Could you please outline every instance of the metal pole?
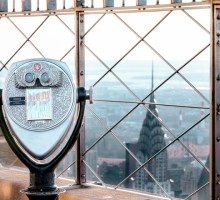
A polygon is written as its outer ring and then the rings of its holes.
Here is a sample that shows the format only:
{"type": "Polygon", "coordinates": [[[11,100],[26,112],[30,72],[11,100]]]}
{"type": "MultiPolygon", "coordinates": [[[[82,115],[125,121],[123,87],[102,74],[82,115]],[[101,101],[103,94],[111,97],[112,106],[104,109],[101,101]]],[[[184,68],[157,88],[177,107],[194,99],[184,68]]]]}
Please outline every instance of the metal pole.
{"type": "MultiPolygon", "coordinates": [[[[75,31],[76,35],[75,36],[76,46],[75,57],[76,62],[75,64],[76,68],[76,72],[77,78],[76,76],[77,84],[78,86],[83,87],[85,86],[85,55],[83,42],[84,40],[83,36],[84,34],[84,16],[82,12],[77,11],[75,14],[75,25],[76,29],[75,31]]],[[[86,182],[86,171],[85,166],[82,161],[83,160],[83,156],[82,155],[85,150],[85,126],[83,125],[80,130],[80,136],[77,141],[76,145],[76,155],[77,159],[76,166],[76,183],[80,185],[86,182]]],[[[84,1],[82,0],[81,0],[80,4],[77,5],[84,5],[84,1]]]]}
{"type": "Polygon", "coordinates": [[[211,58],[211,100],[212,104],[211,105],[211,119],[210,142],[210,198],[208,199],[213,199],[220,200],[220,6],[213,1],[212,7],[211,22],[211,53],[212,51],[211,58]]]}
{"type": "Polygon", "coordinates": [[[8,4],[7,0],[1,0],[0,3],[0,12],[8,12],[8,4]]]}
{"type": "Polygon", "coordinates": [[[23,190],[20,191],[25,194],[26,194],[29,199],[30,200],[59,200],[59,194],[65,192],[65,190],[63,189],[57,188],[55,185],[55,175],[54,170],[49,170],[51,171],[38,171],[30,172],[30,185],[27,189],[23,190]]]}

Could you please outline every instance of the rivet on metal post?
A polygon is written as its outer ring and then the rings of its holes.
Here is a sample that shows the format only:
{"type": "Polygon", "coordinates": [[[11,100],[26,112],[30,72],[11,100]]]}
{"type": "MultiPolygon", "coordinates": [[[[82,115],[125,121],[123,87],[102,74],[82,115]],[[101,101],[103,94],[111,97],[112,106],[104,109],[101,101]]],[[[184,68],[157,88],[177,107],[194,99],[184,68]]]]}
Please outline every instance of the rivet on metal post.
{"type": "Polygon", "coordinates": [[[217,34],[217,37],[219,37],[220,35],[219,31],[217,34]]]}
{"type": "Polygon", "coordinates": [[[217,81],[220,81],[220,75],[217,76],[217,81]]]}
{"type": "Polygon", "coordinates": [[[217,135],[216,141],[219,142],[220,142],[220,137],[218,136],[217,135]]]}
{"type": "Polygon", "coordinates": [[[77,0],[77,7],[81,7],[80,6],[84,7],[84,3],[82,2],[80,1],[82,0],[77,0]]]}
{"type": "Polygon", "coordinates": [[[217,184],[220,185],[220,181],[217,181],[217,184]]]}
{"type": "Polygon", "coordinates": [[[217,42],[217,45],[219,45],[220,43],[219,39],[217,42]]]}
{"type": "Polygon", "coordinates": [[[86,182],[86,175],[85,174],[81,174],[81,176],[82,182],[86,182]]]}
{"type": "Polygon", "coordinates": [[[217,115],[220,115],[220,104],[217,104],[217,115]]]}

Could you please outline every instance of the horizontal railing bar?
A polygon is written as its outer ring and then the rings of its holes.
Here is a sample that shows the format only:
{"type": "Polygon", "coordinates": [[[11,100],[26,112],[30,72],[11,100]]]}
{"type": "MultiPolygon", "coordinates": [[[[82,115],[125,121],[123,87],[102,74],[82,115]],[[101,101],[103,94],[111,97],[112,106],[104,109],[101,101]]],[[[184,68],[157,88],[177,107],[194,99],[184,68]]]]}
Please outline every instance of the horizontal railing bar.
{"type": "MultiPolygon", "coordinates": [[[[201,9],[199,10],[204,9],[210,9],[210,8],[209,4],[208,6],[196,7],[182,7],[168,8],[152,9],[143,9],[139,10],[141,9],[133,10],[108,10],[98,11],[88,12],[85,10],[80,12],[83,14],[89,15],[90,14],[106,14],[123,13],[133,13],[154,12],[172,11],[181,10],[192,10],[201,9]]],[[[77,12],[77,9],[76,10],[77,12]]]]}
{"type": "MultiPolygon", "coordinates": [[[[89,10],[116,10],[139,9],[137,10],[146,9],[162,8],[167,7],[180,7],[193,6],[193,7],[197,6],[201,6],[205,5],[210,4],[210,1],[208,0],[207,1],[199,2],[176,3],[172,3],[172,2],[164,4],[160,4],[151,5],[145,4],[147,5],[143,5],[123,6],[125,5],[118,6],[114,6],[114,4],[113,3],[111,7],[109,6],[104,6],[97,8],[93,6],[92,7],[93,3],[92,2],[91,7],[85,6],[81,6],[75,7],[76,9],[80,11],[89,10]]],[[[46,5],[46,9],[41,9],[47,11],[54,10],[58,11],[59,10],[66,10],[65,7],[65,1],[63,1],[63,5],[62,8],[57,8],[57,4],[56,1],[52,0],[47,0],[46,5]]],[[[8,12],[8,8],[12,3],[12,12],[16,12],[15,0],[12,0],[14,1],[10,3],[6,0],[2,0],[2,1],[0,4],[0,12],[8,12]]],[[[26,1],[20,3],[20,4],[22,8],[22,11],[33,11],[31,5],[31,0],[26,1]]],[[[37,7],[37,11],[41,11],[39,10],[40,6],[40,0],[36,1],[37,7]]],[[[72,3],[71,8],[74,8],[74,6],[72,3]]]]}
{"type": "Polygon", "coordinates": [[[208,1],[206,2],[196,2],[192,3],[172,4],[155,5],[139,6],[135,6],[117,7],[99,8],[87,8],[79,7],[64,9],[50,10],[22,11],[18,11],[0,12],[0,18],[3,17],[11,17],[15,16],[18,17],[37,16],[58,15],[73,14],[76,12],[82,12],[82,14],[102,14],[104,13],[108,14],[117,13],[123,13],[144,12],[156,12],[160,11],[181,10],[202,9],[206,9],[210,8],[210,2],[208,1]]]}
{"type": "Polygon", "coordinates": [[[131,9],[129,10],[138,9],[152,9],[157,8],[174,7],[181,7],[194,6],[192,7],[201,6],[210,5],[210,1],[206,1],[202,2],[180,3],[174,3],[168,4],[170,3],[164,4],[149,5],[137,6],[128,6],[106,7],[97,7],[99,8],[93,7],[95,8],[87,7],[76,7],[76,10],[80,10],[78,11],[85,10],[89,11],[96,10],[126,10],[131,9]]]}
{"type": "Polygon", "coordinates": [[[75,14],[75,10],[74,8],[70,8],[70,9],[52,10],[48,10],[32,11],[23,11],[7,12],[0,12],[0,18],[7,17],[25,17],[36,16],[40,16],[57,15],[64,15],[69,14],[67,15],[74,14],[75,14]]]}
{"type": "Polygon", "coordinates": [[[210,7],[210,2],[208,1],[206,2],[202,2],[186,3],[168,4],[151,5],[139,6],[134,6],[116,7],[103,7],[99,8],[81,7],[75,7],[76,11],[78,11],[85,12],[83,11],[94,13],[95,11],[102,12],[125,12],[144,12],[151,11],[156,10],[154,11],[167,10],[171,10],[175,9],[177,10],[188,9],[207,8],[207,6],[210,7]]]}
{"type": "Polygon", "coordinates": [[[148,102],[143,102],[129,101],[117,100],[113,100],[97,99],[93,99],[94,102],[99,102],[114,103],[121,103],[130,104],[128,103],[133,104],[137,104],[152,105],[160,106],[173,107],[188,108],[199,109],[203,109],[207,110],[211,109],[209,107],[195,106],[185,105],[169,104],[156,103],[148,102]]]}

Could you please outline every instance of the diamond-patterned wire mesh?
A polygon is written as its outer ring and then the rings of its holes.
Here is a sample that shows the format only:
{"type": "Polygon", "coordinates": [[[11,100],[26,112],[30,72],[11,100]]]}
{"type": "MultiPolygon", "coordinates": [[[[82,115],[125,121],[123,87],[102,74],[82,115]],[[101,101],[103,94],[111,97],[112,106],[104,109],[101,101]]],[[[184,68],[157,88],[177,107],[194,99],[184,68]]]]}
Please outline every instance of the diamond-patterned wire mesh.
{"type": "Polygon", "coordinates": [[[94,85],[94,105],[87,105],[86,116],[86,139],[85,164],[87,168],[87,180],[100,185],[111,185],[115,188],[128,188],[157,194],[171,198],[176,197],[183,199],[207,199],[204,195],[207,191],[209,168],[209,56],[209,15],[209,10],[190,11],[186,10],[157,12],[125,13],[85,15],[85,34],[83,43],[85,50],[86,86],[94,85]]]}
{"type": "MultiPolygon", "coordinates": [[[[74,21],[74,17],[73,13],[68,15],[56,15],[19,17],[2,17],[0,20],[0,25],[1,29],[0,34],[1,49],[0,56],[0,65],[1,71],[0,73],[1,83],[2,88],[2,81],[5,74],[12,63],[20,60],[34,58],[52,58],[66,62],[72,72],[75,73],[75,44],[74,21]]],[[[75,152],[74,147],[60,164],[57,169],[57,176],[65,175],[69,177],[75,177],[75,152]]],[[[0,137],[2,142],[0,151],[1,153],[1,165],[5,167],[21,167],[23,166],[14,155],[4,141],[3,136],[0,137]]]]}
{"type": "MultiPolygon", "coordinates": [[[[187,10],[155,12],[102,14],[85,15],[85,33],[84,38],[86,73],[86,86],[94,85],[95,105],[87,105],[86,116],[86,148],[84,164],[87,168],[87,180],[99,185],[115,185],[112,187],[131,189],[163,195],[171,198],[175,196],[184,199],[202,199],[207,192],[208,186],[209,160],[208,162],[209,146],[209,25],[209,10],[187,10]]],[[[3,49],[0,56],[1,78],[12,62],[32,57],[50,57],[67,62],[70,66],[74,66],[74,48],[73,17],[68,15],[57,16],[19,17],[5,17],[0,19],[0,26],[4,27],[0,33],[1,45],[3,49]]],[[[71,151],[68,157],[58,168],[57,175],[74,176],[75,159],[71,151]]],[[[17,165],[16,160],[12,162],[0,164],[17,165]]]]}

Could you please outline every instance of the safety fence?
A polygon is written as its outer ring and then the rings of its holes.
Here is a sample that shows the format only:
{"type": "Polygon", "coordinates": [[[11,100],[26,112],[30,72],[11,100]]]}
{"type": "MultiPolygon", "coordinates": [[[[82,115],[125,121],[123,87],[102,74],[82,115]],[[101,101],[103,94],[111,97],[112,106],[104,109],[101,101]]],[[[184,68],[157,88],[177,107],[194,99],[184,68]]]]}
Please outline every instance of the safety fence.
{"type": "MultiPolygon", "coordinates": [[[[87,105],[85,120],[85,125],[82,129],[80,141],[60,165],[57,170],[57,178],[63,177],[71,179],[84,184],[90,183],[116,189],[131,190],[156,194],[171,199],[175,198],[186,199],[207,199],[209,183],[209,147],[210,67],[210,14],[209,1],[165,1],[127,0],[115,1],[111,0],[101,1],[96,0],[84,1],[27,1],[2,1],[0,3],[1,18],[0,23],[0,40],[1,46],[0,59],[1,71],[0,75],[2,79],[9,66],[15,61],[34,57],[51,58],[64,61],[79,78],[79,84],[94,88],[94,105],[87,105]]],[[[16,160],[6,162],[7,166],[11,167],[17,164],[16,160]]]]}

